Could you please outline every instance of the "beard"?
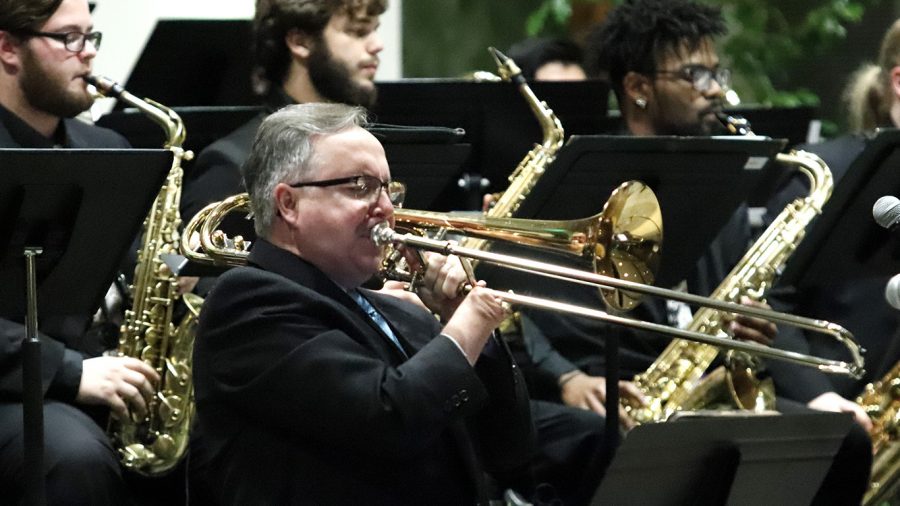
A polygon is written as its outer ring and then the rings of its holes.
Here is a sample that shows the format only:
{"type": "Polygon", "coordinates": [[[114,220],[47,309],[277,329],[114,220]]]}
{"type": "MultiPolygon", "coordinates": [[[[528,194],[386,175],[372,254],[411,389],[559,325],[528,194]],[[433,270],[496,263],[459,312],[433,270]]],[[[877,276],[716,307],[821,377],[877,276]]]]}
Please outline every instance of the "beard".
{"type": "Polygon", "coordinates": [[[93,103],[94,99],[87,91],[71,92],[68,88],[68,82],[62,75],[49,73],[40,64],[31,52],[26,50],[23,54],[20,84],[23,94],[30,105],[34,108],[62,118],[71,118],[90,108],[93,103]]]}
{"type": "Polygon", "coordinates": [[[308,69],[310,80],[315,88],[321,96],[333,102],[360,106],[369,108],[374,104],[377,97],[377,91],[375,87],[365,87],[354,81],[349,70],[345,64],[334,59],[324,40],[320,38],[314,46],[309,56],[308,69]]]}
{"type": "Polygon", "coordinates": [[[684,121],[684,118],[671,118],[663,117],[658,119],[656,129],[657,133],[661,135],[688,136],[707,136],[728,135],[728,131],[716,117],[708,114],[713,110],[704,110],[690,121],[684,121]]]}

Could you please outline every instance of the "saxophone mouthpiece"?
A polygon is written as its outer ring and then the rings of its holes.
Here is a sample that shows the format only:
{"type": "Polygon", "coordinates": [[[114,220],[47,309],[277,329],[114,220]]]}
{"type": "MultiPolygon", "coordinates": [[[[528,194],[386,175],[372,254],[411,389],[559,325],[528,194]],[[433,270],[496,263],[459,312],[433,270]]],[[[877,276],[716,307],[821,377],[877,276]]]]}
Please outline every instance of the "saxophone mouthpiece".
{"type": "Polygon", "coordinates": [[[501,76],[505,80],[512,81],[518,84],[524,84],[524,79],[521,75],[521,70],[512,59],[493,47],[489,47],[488,49],[497,64],[498,70],[501,76]]]}
{"type": "Polygon", "coordinates": [[[96,88],[98,92],[107,97],[117,98],[125,91],[123,87],[112,79],[102,76],[86,75],[82,78],[96,88]]]}

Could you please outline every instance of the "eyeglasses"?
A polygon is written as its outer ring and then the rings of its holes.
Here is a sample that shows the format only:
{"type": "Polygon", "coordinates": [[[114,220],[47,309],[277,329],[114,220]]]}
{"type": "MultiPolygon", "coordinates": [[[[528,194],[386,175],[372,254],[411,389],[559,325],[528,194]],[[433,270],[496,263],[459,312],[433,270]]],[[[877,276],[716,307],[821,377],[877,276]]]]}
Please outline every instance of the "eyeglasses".
{"type": "Polygon", "coordinates": [[[707,92],[712,86],[712,81],[715,80],[721,88],[726,89],[730,88],[731,76],[731,70],[723,68],[712,69],[703,65],[687,65],[677,70],[659,70],[655,72],[657,75],[664,74],[674,75],[686,81],[690,82],[695,90],[699,92],[707,92]]]}
{"type": "Polygon", "coordinates": [[[371,204],[375,203],[378,199],[382,190],[386,192],[392,204],[396,206],[400,206],[404,200],[406,188],[404,183],[396,181],[391,181],[383,182],[376,177],[371,175],[359,175],[342,178],[309,182],[302,182],[289,185],[294,188],[311,187],[324,187],[335,186],[343,184],[352,183],[352,188],[355,198],[365,201],[371,204]]]}
{"type": "Polygon", "coordinates": [[[34,31],[30,30],[22,30],[17,33],[31,37],[46,37],[63,42],[66,49],[71,52],[78,53],[84,50],[86,41],[90,41],[95,49],[99,49],[102,38],[102,33],[97,31],[86,33],[75,31],[62,33],[34,31]]]}

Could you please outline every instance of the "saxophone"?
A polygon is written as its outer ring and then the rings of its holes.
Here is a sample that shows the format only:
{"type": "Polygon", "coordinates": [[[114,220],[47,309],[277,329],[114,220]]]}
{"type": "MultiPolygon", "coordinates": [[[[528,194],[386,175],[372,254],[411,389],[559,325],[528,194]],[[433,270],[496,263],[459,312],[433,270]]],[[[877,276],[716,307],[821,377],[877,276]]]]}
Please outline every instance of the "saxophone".
{"type": "Polygon", "coordinates": [[[135,97],[113,81],[99,76],[87,76],[86,80],[103,95],[117,98],[138,109],[163,128],[167,137],[164,147],[172,151],[174,155],[172,167],[143,224],[143,234],[131,289],[133,307],[126,311],[115,355],[139,358],[156,370],[161,379],[155,396],[148,401],[148,415],[143,419],[110,420],[108,432],[124,466],[141,474],[150,476],[165,473],[176,465],[187,449],[189,429],[193,413],[193,386],[191,376],[191,357],[196,319],[202,299],[192,294],[182,296],[189,311],[177,329],[173,323],[173,309],[179,297],[176,292],[176,277],[161,259],[160,255],[178,252],[180,219],[179,208],[183,170],[180,162],[192,159],[193,153],[182,149],[186,133],[181,120],[174,111],[156,102],[135,97]]]}
{"type": "MultiPolygon", "coordinates": [[[[536,97],[515,62],[491,46],[489,49],[497,64],[500,77],[504,80],[515,83],[539,122],[542,130],[542,144],[536,144],[526,155],[509,177],[509,187],[500,195],[486,214],[490,217],[501,218],[511,218],[550,164],[555,158],[564,141],[564,130],[560,121],[547,104],[536,97]]],[[[485,241],[473,241],[468,247],[482,248],[485,241]]]]}
{"type": "Polygon", "coordinates": [[[855,400],[869,415],[874,425],[869,434],[872,441],[874,454],[869,487],[863,499],[863,505],[873,505],[886,503],[900,491],[900,439],[900,361],[881,380],[866,385],[863,393],[855,400]]]}
{"type": "MultiPolygon", "coordinates": [[[[623,398],[624,409],[638,423],[666,421],[675,411],[698,409],[726,397],[723,391],[726,387],[731,400],[743,409],[770,409],[774,404],[774,391],[770,378],[758,380],[756,372],[761,366],[747,355],[729,352],[726,358],[727,372],[721,367],[704,377],[706,371],[718,354],[718,347],[677,339],[672,341],[647,371],[635,377],[634,382],[649,402],[645,407],[623,398]]],[[[815,154],[800,151],[789,154],[778,153],[776,160],[801,170],[810,181],[810,191],[806,197],[799,197],[787,205],[773,222],[756,241],[710,297],[714,299],[737,302],[744,296],[760,301],[804,236],[807,225],[818,215],[830,196],[833,186],[832,175],[826,164],[815,154]]],[[[686,330],[727,338],[725,327],[730,319],[726,313],[712,308],[700,308],[686,330]]],[[[732,132],[751,135],[746,119],[730,117],[722,118],[732,132]]]]}
{"type": "MultiPolygon", "coordinates": [[[[510,184],[506,190],[497,196],[491,207],[485,214],[493,218],[511,218],[555,158],[564,141],[564,129],[559,119],[547,104],[537,98],[514,61],[495,48],[490,47],[489,51],[496,62],[500,76],[487,72],[477,72],[475,78],[481,81],[508,81],[515,84],[539,122],[542,130],[542,142],[534,146],[519,163],[508,179],[510,184]]],[[[410,289],[414,287],[417,274],[408,272],[407,266],[399,251],[395,250],[383,260],[380,275],[386,279],[396,279],[407,281],[411,278],[410,289]]],[[[463,246],[479,250],[487,247],[488,240],[467,237],[461,242],[463,246]]],[[[508,319],[505,325],[511,323],[508,319]]]]}

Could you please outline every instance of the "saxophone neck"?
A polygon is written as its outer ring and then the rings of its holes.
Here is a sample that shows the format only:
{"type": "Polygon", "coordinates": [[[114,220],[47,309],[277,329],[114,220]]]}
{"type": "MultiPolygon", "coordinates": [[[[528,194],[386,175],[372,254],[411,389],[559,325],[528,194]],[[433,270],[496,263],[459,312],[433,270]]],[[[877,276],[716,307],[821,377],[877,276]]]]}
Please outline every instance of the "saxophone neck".
{"type": "Polygon", "coordinates": [[[166,142],[164,146],[169,149],[180,149],[186,137],[186,132],[181,118],[171,109],[152,100],[139,98],[126,90],[118,83],[104,76],[89,75],[84,77],[85,81],[94,86],[101,95],[118,99],[140,111],[161,127],[166,135],[166,142]]]}
{"type": "Polygon", "coordinates": [[[521,70],[513,60],[495,48],[490,46],[489,50],[495,61],[501,78],[506,81],[515,83],[541,125],[543,137],[542,148],[546,151],[554,153],[560,149],[564,140],[564,130],[561,122],[546,102],[539,100],[522,75],[521,70]]]}
{"type": "Polygon", "coordinates": [[[810,189],[806,199],[809,206],[815,209],[816,213],[820,213],[822,208],[831,196],[834,184],[832,173],[826,163],[818,156],[812,153],[804,151],[793,151],[789,153],[780,153],[776,156],[776,160],[781,163],[793,166],[808,178],[810,185],[810,189]]]}

